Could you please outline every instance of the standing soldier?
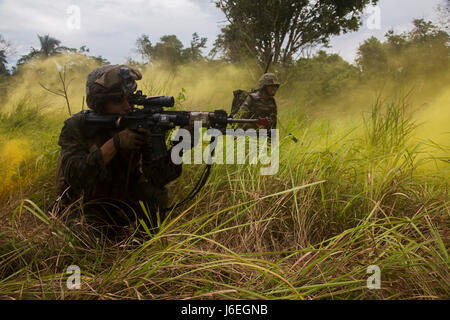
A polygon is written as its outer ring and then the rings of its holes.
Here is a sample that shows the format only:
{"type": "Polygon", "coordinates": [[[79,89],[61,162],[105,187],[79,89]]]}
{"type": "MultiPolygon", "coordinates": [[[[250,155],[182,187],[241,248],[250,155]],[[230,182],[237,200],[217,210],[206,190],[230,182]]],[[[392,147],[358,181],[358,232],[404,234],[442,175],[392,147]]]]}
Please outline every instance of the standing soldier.
{"type": "MultiPolygon", "coordinates": [[[[267,117],[272,119],[272,121],[265,129],[275,129],[277,124],[277,106],[274,97],[280,85],[279,81],[275,74],[271,73],[265,73],[260,77],[258,90],[249,94],[243,103],[238,113],[238,117],[243,118],[248,118],[253,119],[263,117],[267,117]]],[[[248,124],[241,126],[245,129],[252,128],[257,128],[257,124],[248,124]]]]}
{"type": "Polygon", "coordinates": [[[65,121],[58,142],[61,148],[57,172],[57,185],[63,201],[67,204],[83,197],[84,206],[83,213],[84,220],[98,222],[108,230],[111,225],[127,227],[141,217],[149,224],[155,225],[157,211],[166,208],[168,204],[168,192],[165,185],[180,176],[182,168],[171,161],[170,156],[166,159],[152,160],[151,141],[147,130],[138,128],[138,133],[130,130],[97,130],[91,133],[83,124],[83,118],[86,113],[113,114],[126,115],[131,109],[129,97],[137,88],[136,80],[140,80],[142,76],[138,70],[124,65],[109,65],[97,68],[88,75],[86,84],[87,104],[90,110],[77,113],[65,121]],[[143,214],[139,201],[147,203],[150,213],[150,220],[143,214]]]}

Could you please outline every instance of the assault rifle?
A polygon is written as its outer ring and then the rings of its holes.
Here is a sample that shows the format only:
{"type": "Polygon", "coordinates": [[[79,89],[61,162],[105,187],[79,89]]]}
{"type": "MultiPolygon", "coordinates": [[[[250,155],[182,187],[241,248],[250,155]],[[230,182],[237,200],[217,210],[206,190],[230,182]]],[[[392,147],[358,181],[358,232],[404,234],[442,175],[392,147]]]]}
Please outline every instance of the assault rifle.
{"type": "MultiPolygon", "coordinates": [[[[85,113],[82,121],[87,135],[94,134],[100,130],[110,129],[110,130],[127,128],[133,130],[141,128],[147,129],[150,133],[152,150],[152,155],[155,160],[161,159],[168,156],[167,147],[165,141],[167,131],[178,127],[193,126],[195,121],[201,121],[203,127],[217,128],[224,133],[228,124],[237,123],[253,123],[262,126],[267,126],[272,120],[267,118],[251,119],[234,119],[227,114],[225,110],[217,110],[211,112],[164,110],[164,107],[174,107],[174,98],[171,96],[160,96],[148,97],[139,90],[131,96],[130,103],[133,105],[143,106],[143,108],[133,108],[127,115],[111,115],[99,114],[92,112],[85,113]]],[[[193,199],[195,196],[205,184],[209,176],[211,168],[211,164],[207,164],[198,182],[185,199],[170,207],[163,209],[163,211],[170,211],[193,199]]]]}
{"type": "Polygon", "coordinates": [[[227,114],[225,110],[216,110],[212,112],[164,110],[164,107],[174,107],[174,98],[171,96],[158,96],[148,97],[139,90],[131,96],[130,103],[133,105],[140,105],[144,108],[133,108],[127,115],[113,115],[92,113],[86,113],[83,120],[85,127],[88,132],[91,130],[112,129],[125,129],[136,130],[140,128],[147,129],[150,133],[153,155],[154,159],[160,159],[166,157],[168,153],[165,140],[167,131],[178,127],[193,126],[194,121],[201,121],[203,127],[216,128],[224,132],[228,124],[239,123],[253,123],[263,127],[267,126],[272,120],[268,118],[248,119],[234,119],[227,114]]]}

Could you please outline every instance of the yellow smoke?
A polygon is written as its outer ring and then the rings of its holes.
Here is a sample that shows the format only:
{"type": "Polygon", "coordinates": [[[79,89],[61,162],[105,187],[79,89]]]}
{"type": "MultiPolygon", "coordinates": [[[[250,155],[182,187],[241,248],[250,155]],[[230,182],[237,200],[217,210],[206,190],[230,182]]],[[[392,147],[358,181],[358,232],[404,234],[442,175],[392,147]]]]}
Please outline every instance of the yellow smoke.
{"type": "MultiPolygon", "coordinates": [[[[423,142],[423,150],[422,161],[428,160],[421,167],[421,169],[438,170],[449,169],[450,163],[450,86],[449,89],[437,96],[427,105],[423,105],[422,109],[415,115],[415,120],[421,124],[415,132],[415,137],[419,142],[423,142]]],[[[450,171],[446,174],[450,176],[450,171]]]]}
{"type": "MultiPolygon", "coordinates": [[[[143,68],[143,78],[137,85],[145,94],[156,95],[164,94],[179,97],[180,93],[186,97],[182,101],[182,107],[189,110],[206,110],[223,109],[230,111],[234,90],[255,88],[261,72],[255,65],[243,64],[237,65],[215,62],[200,62],[179,66],[176,70],[160,66],[148,66],[143,68]]],[[[99,65],[84,55],[68,54],[41,60],[34,60],[24,66],[8,85],[8,94],[0,107],[0,114],[12,113],[17,103],[26,99],[38,105],[47,107],[42,111],[49,115],[57,115],[62,120],[69,116],[65,98],[46,91],[42,86],[60,92],[62,85],[60,77],[66,68],[66,82],[70,84],[67,92],[72,113],[80,112],[85,91],[86,76],[99,65]]],[[[384,96],[386,102],[408,92],[408,85],[401,91],[395,81],[389,80],[358,84],[356,80],[347,85],[351,88],[342,92],[339,96],[325,98],[314,105],[309,104],[309,93],[304,83],[280,77],[282,85],[276,97],[278,103],[280,119],[285,126],[291,125],[290,130],[296,130],[296,119],[304,112],[312,122],[314,118],[326,118],[331,122],[330,132],[345,132],[354,125],[362,124],[362,111],[368,111],[380,93],[384,96]]],[[[414,120],[423,123],[413,134],[416,142],[424,141],[422,160],[436,158],[420,168],[426,170],[442,169],[449,166],[444,160],[449,158],[450,88],[446,83],[448,72],[441,75],[423,75],[412,87],[412,93],[409,100],[414,109],[421,108],[415,114],[414,120]]],[[[30,147],[38,147],[40,142],[12,135],[13,139],[4,143],[0,150],[0,187],[14,185],[23,173],[21,169],[26,161],[33,161],[30,147]]],[[[325,143],[329,145],[334,141],[326,137],[325,143]]]]}
{"type": "Polygon", "coordinates": [[[31,154],[30,145],[26,140],[22,139],[13,139],[8,141],[7,141],[1,149],[0,154],[0,165],[1,169],[0,174],[0,179],[2,183],[0,190],[0,193],[12,187],[18,183],[28,174],[22,170],[24,163],[31,158],[31,154]]]}
{"type": "MultiPolygon", "coordinates": [[[[85,95],[85,85],[87,74],[98,66],[96,62],[86,56],[77,54],[65,54],[43,59],[34,59],[22,66],[18,74],[16,74],[8,84],[8,93],[6,98],[0,107],[0,112],[4,113],[13,111],[14,106],[25,98],[33,101],[37,101],[42,106],[46,106],[45,110],[50,113],[59,113],[68,115],[68,110],[65,98],[59,95],[51,93],[43,88],[44,87],[56,93],[63,94],[63,87],[60,74],[66,83],[67,95],[69,99],[69,105],[73,114],[81,110],[83,98],[85,95]]],[[[87,108],[85,104],[83,108],[87,108]]]]}
{"type": "Polygon", "coordinates": [[[213,63],[208,64],[200,62],[181,66],[174,70],[162,67],[148,67],[143,70],[143,79],[138,82],[138,88],[151,95],[172,95],[177,97],[184,88],[186,92],[186,99],[184,105],[190,109],[224,109],[229,111],[233,97],[233,91],[237,89],[244,89],[248,90],[257,86],[257,80],[260,75],[255,73],[253,68],[237,67],[236,65],[220,63],[215,64],[213,63]]]}

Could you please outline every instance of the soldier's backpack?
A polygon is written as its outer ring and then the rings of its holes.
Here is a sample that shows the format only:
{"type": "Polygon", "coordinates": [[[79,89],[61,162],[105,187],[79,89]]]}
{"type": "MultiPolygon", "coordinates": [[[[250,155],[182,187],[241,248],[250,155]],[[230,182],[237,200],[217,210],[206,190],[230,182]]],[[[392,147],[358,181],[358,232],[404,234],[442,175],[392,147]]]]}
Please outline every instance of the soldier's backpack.
{"type": "Polygon", "coordinates": [[[230,112],[231,117],[232,117],[238,113],[241,106],[249,95],[251,93],[253,93],[257,91],[256,89],[252,89],[250,92],[239,89],[234,91],[233,92],[233,99],[231,109],[231,114],[230,112]]]}

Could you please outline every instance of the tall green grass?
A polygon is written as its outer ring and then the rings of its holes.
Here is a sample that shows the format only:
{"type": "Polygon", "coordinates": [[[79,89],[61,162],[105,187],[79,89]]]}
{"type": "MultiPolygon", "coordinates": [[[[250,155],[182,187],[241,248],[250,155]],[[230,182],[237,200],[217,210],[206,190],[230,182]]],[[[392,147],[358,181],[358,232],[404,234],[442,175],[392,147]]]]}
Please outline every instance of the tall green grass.
{"type": "Polygon", "coordinates": [[[0,165],[2,169],[0,173],[0,198],[5,199],[18,191],[23,197],[25,193],[41,204],[40,200],[45,192],[49,191],[49,188],[36,188],[44,183],[42,179],[47,180],[53,173],[59,150],[57,143],[58,133],[62,125],[63,115],[52,113],[47,107],[30,98],[24,98],[17,101],[12,107],[13,111],[4,112],[0,113],[0,165]],[[31,190],[36,192],[36,196],[32,197],[31,190]]]}
{"type": "MultiPolygon", "coordinates": [[[[411,122],[404,102],[385,104],[377,101],[369,117],[365,116],[359,125],[339,127],[325,120],[295,122],[282,119],[287,131],[281,131],[280,170],[275,176],[261,176],[257,165],[216,165],[206,185],[193,203],[174,211],[154,230],[142,223],[126,237],[116,242],[92,234],[87,226],[76,232],[65,227],[64,218],[73,210],[81,210],[79,202],[59,214],[54,206],[36,199],[22,201],[12,208],[10,225],[0,235],[0,294],[1,298],[40,299],[376,299],[429,299],[448,298],[449,292],[449,209],[448,182],[439,172],[419,173],[416,169],[420,146],[412,143],[410,136],[415,124],[411,122]],[[81,268],[82,281],[81,290],[68,290],[66,286],[66,267],[75,264],[81,268]],[[381,269],[381,290],[371,290],[366,287],[368,265],[378,265],[381,269]],[[293,144],[286,132],[292,132],[300,142],[293,144]]],[[[172,199],[179,199],[190,190],[200,170],[197,165],[185,165],[182,177],[170,186],[172,199]]]]}

